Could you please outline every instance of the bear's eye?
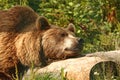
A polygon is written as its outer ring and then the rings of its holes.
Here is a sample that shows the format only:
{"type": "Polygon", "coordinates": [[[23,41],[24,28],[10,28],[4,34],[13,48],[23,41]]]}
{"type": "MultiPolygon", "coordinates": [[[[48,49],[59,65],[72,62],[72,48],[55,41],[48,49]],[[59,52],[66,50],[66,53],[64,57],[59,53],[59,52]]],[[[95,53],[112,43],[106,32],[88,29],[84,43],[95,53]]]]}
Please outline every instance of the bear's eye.
{"type": "Polygon", "coordinates": [[[61,37],[63,37],[67,36],[67,33],[61,33],[61,37]]]}

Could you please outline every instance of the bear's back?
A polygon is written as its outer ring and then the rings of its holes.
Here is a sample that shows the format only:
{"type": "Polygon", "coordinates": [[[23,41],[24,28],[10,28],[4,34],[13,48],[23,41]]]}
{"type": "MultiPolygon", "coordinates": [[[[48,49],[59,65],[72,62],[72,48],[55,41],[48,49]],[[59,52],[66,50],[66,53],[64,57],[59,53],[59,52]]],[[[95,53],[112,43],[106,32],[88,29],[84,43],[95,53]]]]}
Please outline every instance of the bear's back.
{"type": "Polygon", "coordinates": [[[27,27],[35,22],[38,16],[32,9],[28,7],[16,6],[8,10],[4,11],[1,10],[0,13],[0,32],[7,32],[9,31],[12,32],[10,31],[15,32],[19,32],[26,28],[27,27]]]}
{"type": "Polygon", "coordinates": [[[35,26],[31,26],[29,25],[34,25],[35,22],[38,16],[32,9],[28,7],[16,6],[8,10],[0,10],[0,72],[2,68],[7,69],[9,68],[7,67],[11,67],[14,66],[14,63],[18,63],[18,58],[16,56],[16,52],[15,41],[14,41],[17,35],[25,32],[23,32],[26,28],[29,29],[32,27],[33,27],[35,26]],[[14,61],[11,61],[12,60],[14,61]]]}

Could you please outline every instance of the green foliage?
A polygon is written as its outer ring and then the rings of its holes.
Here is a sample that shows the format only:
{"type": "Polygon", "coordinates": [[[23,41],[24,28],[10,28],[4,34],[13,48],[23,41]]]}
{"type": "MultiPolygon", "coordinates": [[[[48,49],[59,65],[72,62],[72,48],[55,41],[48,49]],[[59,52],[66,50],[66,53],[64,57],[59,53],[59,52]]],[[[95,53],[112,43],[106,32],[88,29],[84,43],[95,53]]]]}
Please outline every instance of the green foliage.
{"type": "Polygon", "coordinates": [[[65,27],[70,23],[74,23],[76,27],[76,34],[77,36],[82,38],[85,40],[85,44],[84,48],[83,53],[87,53],[99,51],[106,51],[111,50],[120,49],[120,22],[119,24],[120,16],[120,1],[118,0],[73,0],[75,1],[69,0],[0,0],[0,9],[8,9],[16,5],[27,5],[31,7],[39,14],[47,17],[50,23],[61,26],[61,27],[65,27]]]}
{"type": "MultiPolygon", "coordinates": [[[[34,74],[33,78],[25,78],[25,80],[57,80],[57,78],[55,78],[51,75],[53,74],[47,73],[43,73],[45,74],[35,75],[34,74]]],[[[31,73],[32,76],[34,73],[31,73]]]]}
{"type": "Polygon", "coordinates": [[[61,71],[61,80],[66,80],[64,70],[64,68],[62,68],[61,71]]]}
{"type": "Polygon", "coordinates": [[[26,0],[0,0],[0,9],[5,9],[5,10],[10,8],[16,5],[27,5],[28,3],[28,1],[26,0]]]}
{"type": "MultiPolygon", "coordinates": [[[[23,80],[66,80],[65,75],[64,77],[65,73],[64,75],[64,69],[61,69],[61,73],[59,75],[59,71],[58,73],[56,72],[53,73],[49,72],[45,72],[40,74],[35,74],[35,71],[32,67],[31,70],[29,77],[28,76],[23,78],[25,79],[23,80]]],[[[14,80],[19,80],[17,78],[14,80]]]]}
{"type": "Polygon", "coordinates": [[[120,1],[116,0],[115,1],[103,0],[75,0],[73,1],[69,0],[63,1],[65,0],[47,0],[45,1],[41,1],[40,10],[39,8],[38,13],[47,17],[48,17],[49,21],[54,24],[60,25],[62,27],[66,27],[68,23],[74,23],[76,26],[77,32],[76,30],[76,35],[85,39],[85,46],[83,52],[84,53],[86,53],[98,51],[105,51],[119,49],[119,44],[117,44],[117,49],[115,43],[120,43],[119,39],[120,38],[115,36],[119,36],[120,30],[118,29],[119,27],[119,21],[117,17],[118,16],[120,15],[119,13],[115,13],[119,11],[119,10],[118,6],[114,5],[120,3],[120,1]]]}

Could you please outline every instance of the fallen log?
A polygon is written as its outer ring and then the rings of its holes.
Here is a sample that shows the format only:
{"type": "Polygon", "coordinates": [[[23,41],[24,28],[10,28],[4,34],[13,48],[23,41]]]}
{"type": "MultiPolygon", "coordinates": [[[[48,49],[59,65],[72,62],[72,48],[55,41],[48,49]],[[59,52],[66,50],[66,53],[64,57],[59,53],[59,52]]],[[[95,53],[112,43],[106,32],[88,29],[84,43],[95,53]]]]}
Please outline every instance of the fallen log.
{"type": "MultiPolygon", "coordinates": [[[[119,67],[120,67],[116,61],[115,59],[120,59],[117,57],[120,57],[120,51],[111,51],[107,52],[103,52],[95,53],[95,56],[91,55],[91,54],[87,56],[78,58],[67,59],[65,60],[54,62],[47,66],[43,68],[40,68],[34,69],[35,74],[39,74],[41,75],[43,73],[54,73],[52,74],[57,75],[57,77],[61,75],[61,69],[63,69],[63,74],[64,74],[63,76],[68,80],[97,80],[92,78],[95,78],[97,76],[102,76],[102,77],[100,77],[105,79],[101,79],[99,80],[110,79],[110,80],[114,77],[113,76],[117,77],[115,76],[120,76],[120,75],[119,71],[120,73],[119,67]],[[97,54],[100,54],[100,56],[97,56],[97,54]],[[103,76],[104,73],[104,76],[107,76],[105,77],[103,77],[103,76]],[[88,57],[91,56],[93,57],[88,57]]],[[[25,75],[23,80],[27,77],[31,76],[30,75],[31,70],[29,70],[25,75]]],[[[63,80],[60,78],[56,79],[59,80],[63,80]]]]}

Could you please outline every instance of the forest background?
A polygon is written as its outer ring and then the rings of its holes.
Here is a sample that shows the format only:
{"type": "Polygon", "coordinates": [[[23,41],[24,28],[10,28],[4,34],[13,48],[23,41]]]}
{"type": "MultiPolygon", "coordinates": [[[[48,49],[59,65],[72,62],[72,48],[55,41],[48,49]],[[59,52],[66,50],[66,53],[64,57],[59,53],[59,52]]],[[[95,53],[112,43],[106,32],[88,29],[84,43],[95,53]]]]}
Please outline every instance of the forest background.
{"type": "Polygon", "coordinates": [[[100,51],[105,51],[116,50],[120,49],[120,0],[0,0],[0,10],[6,10],[16,5],[20,5],[29,6],[32,8],[40,15],[47,17],[47,18],[51,24],[53,24],[58,25],[62,27],[66,27],[69,23],[71,23],[75,24],[76,30],[76,35],[79,37],[83,38],[85,42],[85,45],[83,50],[82,53],[88,53],[100,51]]]}

